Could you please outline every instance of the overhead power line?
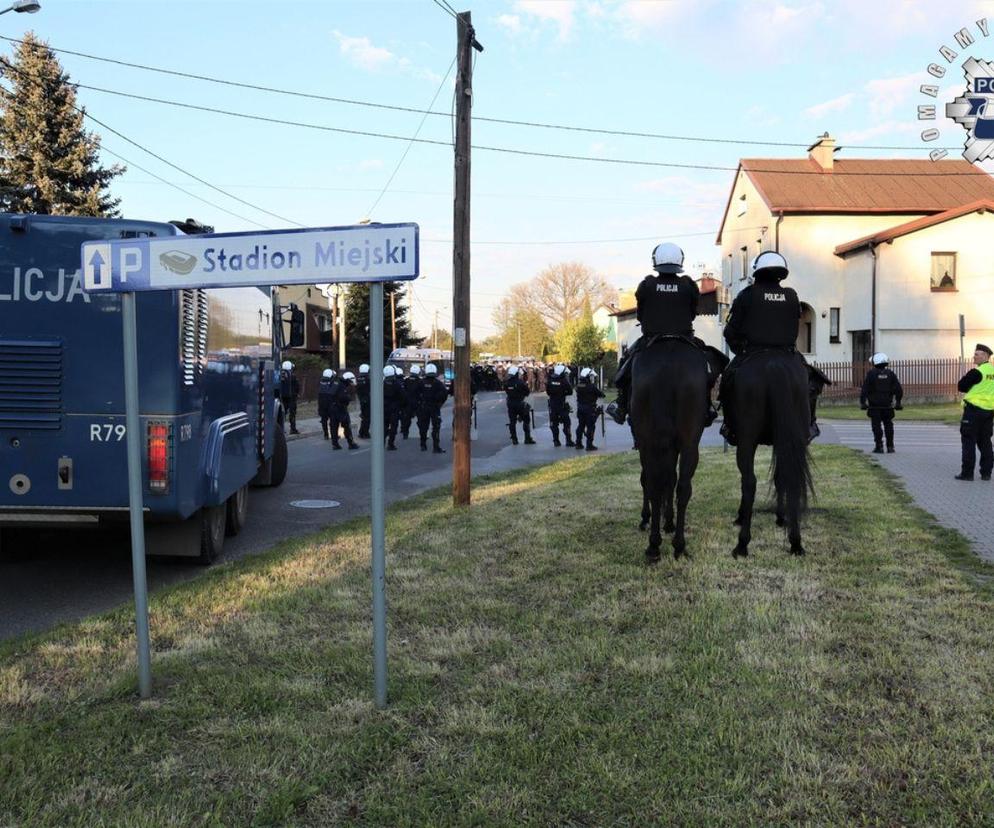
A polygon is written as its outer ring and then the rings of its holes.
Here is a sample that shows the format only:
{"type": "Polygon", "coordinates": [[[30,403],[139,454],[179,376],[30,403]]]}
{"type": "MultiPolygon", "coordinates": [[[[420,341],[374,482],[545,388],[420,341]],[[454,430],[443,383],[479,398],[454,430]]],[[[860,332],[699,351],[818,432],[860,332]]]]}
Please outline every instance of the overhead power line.
{"type": "MultiPolygon", "coordinates": [[[[177,171],[231,199],[286,223],[301,227],[305,226],[298,222],[275,213],[226,191],[197,175],[172,162],[151,150],[100,120],[75,104],[70,104],[75,111],[121,139],[177,171]]],[[[4,70],[12,72],[36,86],[44,89],[44,85],[36,78],[9,63],[5,58],[0,57],[0,65],[4,70]]]]}
{"type": "MultiPolygon", "coordinates": [[[[447,141],[317,124],[236,111],[108,89],[80,83],[75,85],[81,88],[132,99],[242,119],[328,132],[449,147],[451,143],[447,141]]],[[[548,152],[475,144],[472,149],[521,156],[617,165],[712,171],[738,171],[738,166],[655,161],[548,152]]],[[[856,172],[834,171],[833,177],[857,176],[862,177],[941,177],[988,174],[978,168],[975,173],[940,171],[925,173],[876,172],[856,172]]],[[[780,169],[773,167],[750,167],[749,172],[825,176],[821,170],[780,169]]]]}
{"type": "MultiPolygon", "coordinates": [[[[47,46],[51,51],[91,60],[170,76],[281,95],[384,110],[445,117],[451,117],[450,113],[335,96],[326,95],[221,78],[142,64],[59,47],[47,46]]],[[[474,121],[516,126],[604,135],[702,143],[797,148],[807,148],[811,142],[794,142],[673,134],[592,127],[473,115],[474,121]]],[[[923,145],[913,146],[845,144],[856,149],[906,151],[922,151],[937,148],[923,145]]],[[[23,40],[0,35],[0,39],[22,45],[23,40]]],[[[432,1],[451,14],[436,0],[432,1]]],[[[950,151],[960,147],[944,147],[950,151]]]]}

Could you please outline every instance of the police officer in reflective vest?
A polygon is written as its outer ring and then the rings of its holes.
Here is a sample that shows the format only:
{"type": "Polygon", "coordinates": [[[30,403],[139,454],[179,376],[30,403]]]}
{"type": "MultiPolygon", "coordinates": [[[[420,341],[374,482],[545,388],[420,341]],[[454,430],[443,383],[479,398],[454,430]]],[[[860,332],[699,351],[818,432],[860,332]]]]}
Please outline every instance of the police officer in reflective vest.
{"type": "Polygon", "coordinates": [[[370,439],[370,391],[369,368],[368,364],[363,363],[359,367],[359,374],[356,384],[356,395],[358,399],[360,408],[360,423],[358,433],[358,437],[364,439],[370,439]]]}
{"type": "MultiPolygon", "coordinates": [[[[662,335],[683,337],[700,348],[706,349],[705,344],[694,336],[693,321],[697,314],[700,292],[695,282],[683,273],[684,252],[676,244],[662,242],[653,250],[653,267],[656,272],[645,277],[636,289],[637,316],[643,334],[635,343],[619,367],[615,379],[618,395],[616,400],[608,406],[607,413],[619,424],[624,424],[628,414],[631,380],[631,363],[635,354],[641,350],[650,337],[662,335]]],[[[708,426],[717,416],[710,403],[710,390],[717,379],[717,373],[712,370],[708,384],[708,426]]]]}
{"type": "Polygon", "coordinates": [[[444,383],[438,379],[436,365],[429,363],[424,369],[424,377],[420,382],[421,386],[417,398],[417,422],[420,439],[420,447],[422,451],[427,451],[427,437],[430,424],[433,446],[433,453],[440,454],[445,452],[440,443],[441,409],[448,397],[449,393],[444,383]]]}
{"type": "Polygon", "coordinates": [[[561,425],[565,438],[566,445],[570,447],[574,446],[571,430],[569,406],[566,398],[573,394],[573,388],[564,364],[558,362],[552,369],[551,374],[545,383],[549,402],[550,426],[553,437],[553,444],[557,447],[561,446],[559,431],[561,425]]]}
{"type": "Polygon", "coordinates": [[[886,354],[878,353],[873,355],[871,361],[874,367],[867,373],[861,390],[860,401],[861,409],[866,410],[870,420],[875,443],[873,453],[884,453],[884,439],[886,435],[886,451],[894,454],[894,410],[902,410],[903,389],[895,373],[888,366],[889,361],[886,354]]]}
{"type": "Polygon", "coordinates": [[[331,407],[332,419],[331,440],[335,450],[341,450],[338,434],[340,427],[345,437],[349,448],[353,450],[359,448],[353,438],[350,416],[348,408],[352,398],[353,385],[356,377],[352,372],[346,371],[339,380],[335,381],[331,407]]]}
{"type": "Polygon", "coordinates": [[[524,400],[531,394],[527,384],[519,375],[519,367],[512,365],[507,370],[507,376],[504,382],[503,389],[506,395],[506,401],[508,417],[508,426],[513,446],[518,444],[517,429],[517,423],[522,421],[524,433],[524,444],[529,445],[536,444],[531,435],[530,407],[524,400]]]}
{"type": "Polygon", "coordinates": [[[329,368],[323,371],[318,390],[318,413],[321,423],[322,430],[325,440],[330,439],[331,433],[333,397],[337,388],[337,384],[334,379],[334,371],[329,368]]]}
{"type": "Polygon", "coordinates": [[[580,372],[576,390],[577,404],[577,414],[576,449],[582,449],[584,435],[586,440],[586,450],[591,451],[598,450],[593,442],[593,438],[599,413],[598,399],[605,396],[604,392],[596,386],[596,375],[592,368],[584,367],[580,372]]]}
{"type": "Polygon", "coordinates": [[[975,368],[966,373],[958,384],[958,390],[964,394],[963,402],[964,408],[960,428],[962,448],[961,473],[955,476],[958,480],[970,481],[974,480],[974,468],[978,448],[980,456],[979,468],[981,480],[989,481],[994,467],[994,449],[992,445],[992,432],[994,428],[994,366],[991,362],[992,350],[987,345],[977,344],[974,355],[975,368]]]}
{"type": "Polygon", "coordinates": [[[282,363],[279,382],[280,388],[280,398],[287,416],[290,427],[290,435],[300,434],[296,427],[297,400],[300,392],[300,383],[293,371],[293,363],[288,360],[282,363]]]}
{"type": "Polygon", "coordinates": [[[396,450],[395,440],[397,433],[401,408],[404,403],[404,395],[401,380],[397,375],[396,367],[392,365],[386,365],[383,370],[383,393],[385,437],[387,444],[387,450],[396,450]]]}
{"type": "MultiPolygon", "coordinates": [[[[721,433],[732,445],[736,443],[731,392],[737,367],[752,353],[760,350],[779,349],[795,354],[801,314],[800,302],[795,291],[780,284],[790,271],[783,256],[773,250],[758,254],[753,263],[753,283],[742,289],[734,300],[726,322],[724,336],[735,356],[722,375],[721,402],[725,415],[721,433]]],[[[821,385],[809,382],[811,417],[809,440],[818,434],[814,410],[814,399],[820,391],[821,385]]]]}

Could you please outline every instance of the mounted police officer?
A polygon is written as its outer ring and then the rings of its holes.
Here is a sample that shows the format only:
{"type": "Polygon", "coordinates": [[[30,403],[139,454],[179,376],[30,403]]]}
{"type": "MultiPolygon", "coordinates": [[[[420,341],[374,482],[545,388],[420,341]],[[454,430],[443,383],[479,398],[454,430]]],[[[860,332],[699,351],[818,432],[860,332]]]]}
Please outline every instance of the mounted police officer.
{"type": "Polygon", "coordinates": [[[553,444],[557,447],[561,446],[559,433],[561,424],[564,433],[566,445],[571,447],[574,445],[571,433],[570,408],[566,398],[574,393],[565,364],[557,363],[553,368],[546,382],[546,387],[549,403],[550,425],[553,437],[553,444]]]}
{"type": "Polygon", "coordinates": [[[980,454],[979,468],[981,480],[989,481],[994,467],[994,448],[992,444],[992,432],[994,428],[994,366],[991,362],[992,350],[987,345],[977,344],[974,355],[975,368],[966,373],[958,383],[958,390],[964,394],[963,402],[964,408],[960,426],[962,450],[961,474],[955,476],[957,480],[972,481],[977,450],[980,454]]]}
{"type": "Polygon", "coordinates": [[[386,365],[383,370],[383,391],[385,438],[387,442],[387,450],[396,450],[395,440],[397,433],[401,408],[404,403],[404,393],[401,378],[397,376],[397,369],[392,365],[386,365]]]}
{"type": "MultiPolygon", "coordinates": [[[[683,273],[684,252],[676,244],[662,242],[653,250],[653,267],[656,272],[645,277],[636,290],[637,316],[643,334],[633,345],[619,367],[615,380],[618,391],[617,400],[608,406],[607,413],[619,424],[624,424],[628,415],[631,381],[631,363],[635,354],[642,350],[653,336],[683,337],[687,342],[708,352],[709,366],[716,358],[702,341],[694,337],[693,322],[697,314],[700,292],[695,282],[683,273]]],[[[717,379],[717,371],[712,367],[708,382],[708,404],[707,425],[711,424],[717,415],[710,403],[710,391],[717,379]]]]}
{"type": "Polygon", "coordinates": [[[599,399],[606,395],[596,384],[596,373],[590,367],[584,367],[580,372],[576,390],[577,404],[577,425],[575,449],[583,449],[583,438],[586,437],[586,450],[591,451],[598,450],[593,441],[597,419],[600,413],[599,399]]]}
{"type": "Polygon", "coordinates": [[[370,392],[369,365],[364,363],[359,366],[359,374],[356,384],[356,395],[358,399],[360,407],[360,423],[358,436],[363,439],[370,439],[370,392]]]}
{"type": "Polygon", "coordinates": [[[867,373],[862,386],[860,398],[860,407],[866,411],[870,420],[875,443],[873,453],[884,453],[884,437],[886,436],[886,453],[894,453],[894,411],[902,409],[903,388],[895,373],[888,367],[889,359],[885,353],[877,353],[870,359],[874,367],[867,373]]]}
{"type": "Polygon", "coordinates": [[[430,424],[433,446],[433,453],[439,454],[445,453],[440,444],[441,408],[447,400],[449,393],[444,383],[437,376],[437,366],[431,363],[425,367],[424,378],[420,381],[421,385],[417,399],[417,422],[420,439],[420,447],[422,451],[427,451],[427,437],[430,424]]]}
{"type": "Polygon", "coordinates": [[[417,414],[418,408],[418,398],[422,384],[421,377],[421,367],[415,363],[410,369],[409,375],[403,378],[402,382],[404,393],[404,401],[401,409],[400,428],[403,439],[408,439],[412,420],[417,414]]]}
{"type": "Polygon", "coordinates": [[[350,450],[359,448],[353,438],[349,409],[355,381],[355,376],[352,372],[348,371],[342,374],[341,380],[334,380],[334,392],[331,409],[332,413],[332,427],[331,436],[333,448],[338,451],[342,448],[339,442],[339,428],[341,428],[350,450]]]}
{"type": "MultiPolygon", "coordinates": [[[[325,440],[330,439],[333,418],[332,411],[333,398],[338,386],[334,379],[334,371],[329,368],[323,371],[318,390],[318,413],[321,423],[322,430],[325,440]]],[[[337,442],[337,430],[335,433],[337,442]]]]}
{"type": "Polygon", "coordinates": [[[508,417],[508,426],[513,446],[518,444],[517,429],[517,422],[522,421],[524,434],[524,441],[526,445],[536,444],[531,435],[530,406],[524,400],[531,394],[527,384],[521,377],[518,366],[511,365],[507,370],[507,374],[503,387],[505,393],[508,417]]]}
{"type": "MultiPolygon", "coordinates": [[[[801,312],[800,302],[795,291],[780,284],[789,272],[786,260],[778,252],[766,251],[759,254],[753,262],[753,284],[744,287],[735,298],[726,321],[724,336],[735,356],[722,375],[721,394],[722,405],[725,415],[721,433],[729,443],[736,445],[732,389],[737,368],[752,353],[764,350],[780,350],[794,354],[803,361],[803,357],[796,350],[801,312]]],[[[815,418],[815,401],[822,388],[828,381],[823,374],[805,363],[809,376],[809,388],[811,417],[809,439],[813,439],[819,433],[815,418]]]]}
{"type": "Polygon", "coordinates": [[[300,393],[300,383],[293,371],[294,366],[291,361],[287,360],[282,363],[279,381],[280,393],[280,398],[287,416],[290,427],[290,435],[300,434],[296,427],[297,400],[300,393]]]}

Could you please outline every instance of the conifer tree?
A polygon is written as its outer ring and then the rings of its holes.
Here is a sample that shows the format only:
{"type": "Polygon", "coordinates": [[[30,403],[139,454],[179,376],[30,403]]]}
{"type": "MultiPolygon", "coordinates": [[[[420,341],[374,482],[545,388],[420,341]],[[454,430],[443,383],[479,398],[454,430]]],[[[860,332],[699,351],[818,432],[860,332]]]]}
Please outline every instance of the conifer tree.
{"type": "Polygon", "coordinates": [[[83,113],[76,106],[76,91],[55,55],[47,46],[28,31],[10,58],[0,58],[0,74],[5,82],[0,98],[0,209],[10,212],[66,215],[117,216],[119,201],[106,191],[110,181],[125,171],[123,166],[101,167],[98,155],[100,143],[98,135],[85,131],[83,113]]]}

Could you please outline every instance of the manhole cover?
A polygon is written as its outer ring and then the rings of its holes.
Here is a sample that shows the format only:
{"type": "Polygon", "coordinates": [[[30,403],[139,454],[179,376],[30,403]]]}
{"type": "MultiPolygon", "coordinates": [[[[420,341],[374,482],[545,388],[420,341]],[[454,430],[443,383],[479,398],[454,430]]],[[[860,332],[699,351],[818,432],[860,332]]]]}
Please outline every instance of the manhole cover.
{"type": "Polygon", "coordinates": [[[290,505],[298,508],[307,509],[319,509],[332,508],[340,506],[340,502],[333,500],[310,499],[292,501],[290,505]]]}

